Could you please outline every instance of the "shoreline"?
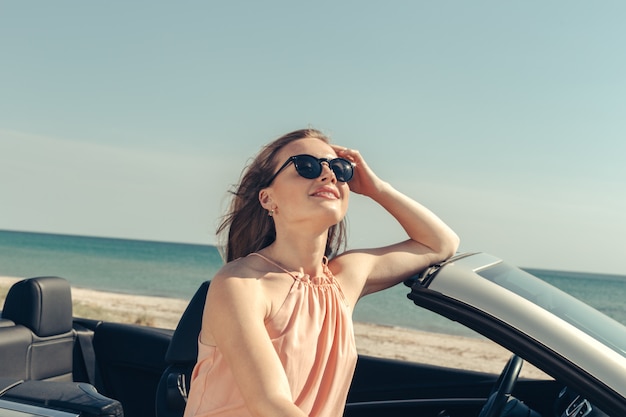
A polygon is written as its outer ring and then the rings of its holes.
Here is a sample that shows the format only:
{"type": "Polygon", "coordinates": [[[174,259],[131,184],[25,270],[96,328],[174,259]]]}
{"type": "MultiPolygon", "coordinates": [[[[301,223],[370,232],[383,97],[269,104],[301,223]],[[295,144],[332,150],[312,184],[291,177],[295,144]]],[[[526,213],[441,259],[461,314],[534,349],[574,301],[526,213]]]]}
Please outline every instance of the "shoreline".
{"type": "MultiPolygon", "coordinates": [[[[372,323],[354,322],[354,330],[358,354],[430,364],[430,365],[469,369],[476,371],[499,374],[510,353],[503,348],[487,340],[415,330],[401,327],[385,326],[372,323]]],[[[174,330],[189,300],[154,296],[134,295],[74,287],[71,287],[74,315],[79,317],[138,324],[174,330]]],[[[11,285],[23,278],[0,276],[0,307],[4,304],[5,292],[11,285]]],[[[531,378],[550,378],[542,372],[526,362],[520,376],[531,378]]]]}

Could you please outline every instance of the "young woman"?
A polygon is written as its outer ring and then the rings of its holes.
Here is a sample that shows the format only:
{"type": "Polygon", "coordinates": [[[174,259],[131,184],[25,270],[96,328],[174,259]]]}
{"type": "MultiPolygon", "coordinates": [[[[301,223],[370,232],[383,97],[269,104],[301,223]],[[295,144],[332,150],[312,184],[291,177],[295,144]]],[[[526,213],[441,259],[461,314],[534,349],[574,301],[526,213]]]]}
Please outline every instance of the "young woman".
{"type": "Polygon", "coordinates": [[[290,133],[267,145],[246,169],[234,194],[232,205],[218,232],[228,232],[226,263],[213,279],[208,293],[199,342],[198,362],[194,370],[185,416],[291,416],[338,417],[342,415],[357,356],[351,319],[354,305],[363,296],[395,285],[428,266],[452,256],[457,249],[459,240],[455,233],[430,211],[377,177],[357,151],[330,144],[328,138],[317,130],[307,129],[290,133]],[[386,247],[340,252],[345,240],[344,216],[347,210],[350,191],[372,198],[398,221],[408,235],[408,240],[386,247]]]}

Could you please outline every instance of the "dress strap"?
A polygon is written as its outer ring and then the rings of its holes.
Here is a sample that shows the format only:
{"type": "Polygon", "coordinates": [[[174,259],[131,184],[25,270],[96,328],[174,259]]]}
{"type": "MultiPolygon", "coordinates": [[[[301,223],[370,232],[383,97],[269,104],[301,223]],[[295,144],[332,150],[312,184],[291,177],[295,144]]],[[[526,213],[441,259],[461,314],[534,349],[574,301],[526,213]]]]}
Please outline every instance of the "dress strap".
{"type": "Polygon", "coordinates": [[[263,259],[269,263],[275,266],[291,276],[293,278],[296,280],[299,280],[299,277],[296,276],[286,269],[274,261],[257,252],[253,252],[248,255],[248,256],[253,255],[255,255],[263,259]]]}

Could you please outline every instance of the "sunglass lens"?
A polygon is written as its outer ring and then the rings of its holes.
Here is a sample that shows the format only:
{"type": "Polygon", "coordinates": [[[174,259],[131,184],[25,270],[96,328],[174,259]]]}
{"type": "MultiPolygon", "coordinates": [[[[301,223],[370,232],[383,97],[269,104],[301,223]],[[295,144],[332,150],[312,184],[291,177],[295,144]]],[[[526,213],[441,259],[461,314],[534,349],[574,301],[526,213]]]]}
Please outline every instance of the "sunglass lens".
{"type": "Polygon", "coordinates": [[[321,174],[322,168],[320,162],[315,158],[311,156],[305,155],[300,155],[294,160],[294,164],[299,175],[305,178],[310,179],[318,178],[321,174]]]}
{"type": "Polygon", "coordinates": [[[336,158],[331,161],[330,166],[334,173],[338,181],[347,182],[351,180],[353,175],[353,167],[351,163],[347,160],[340,158],[336,158]]]}

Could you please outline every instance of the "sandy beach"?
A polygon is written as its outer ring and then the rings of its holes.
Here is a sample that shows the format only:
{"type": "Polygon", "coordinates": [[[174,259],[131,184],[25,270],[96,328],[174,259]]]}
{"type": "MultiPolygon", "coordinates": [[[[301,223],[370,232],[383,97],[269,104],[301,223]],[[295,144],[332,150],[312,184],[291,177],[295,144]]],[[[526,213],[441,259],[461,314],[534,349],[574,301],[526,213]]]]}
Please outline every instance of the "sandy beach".
{"type": "MultiPolygon", "coordinates": [[[[384,326],[357,322],[355,328],[357,348],[360,354],[382,357],[456,368],[463,368],[484,372],[499,373],[510,354],[504,349],[488,341],[484,340],[436,333],[432,333],[397,327],[384,326]]],[[[163,328],[174,329],[188,302],[180,299],[122,294],[72,287],[74,315],[78,317],[93,318],[104,320],[140,324],[163,328]]],[[[0,306],[4,304],[5,291],[20,278],[0,277],[0,306]]],[[[522,377],[539,378],[548,378],[544,373],[526,363],[522,371],[522,377]]]]}

